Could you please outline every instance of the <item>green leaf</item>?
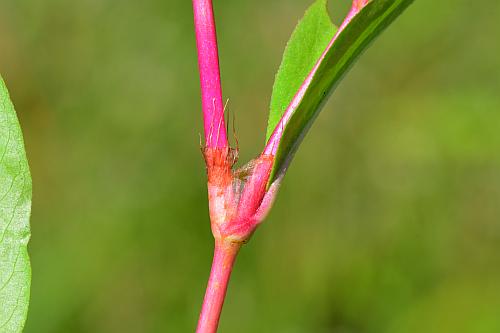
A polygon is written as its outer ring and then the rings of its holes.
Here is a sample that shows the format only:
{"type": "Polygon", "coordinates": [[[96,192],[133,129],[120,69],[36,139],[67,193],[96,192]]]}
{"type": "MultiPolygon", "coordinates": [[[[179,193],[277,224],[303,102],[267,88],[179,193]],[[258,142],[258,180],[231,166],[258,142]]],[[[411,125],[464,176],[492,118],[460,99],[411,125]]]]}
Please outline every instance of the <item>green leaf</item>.
{"type": "Polygon", "coordinates": [[[266,138],[267,141],[278,123],[285,110],[290,103],[295,94],[325,49],[337,30],[331,21],[326,9],[327,0],[318,0],[307,10],[303,18],[296,27],[285,49],[281,64],[276,75],[271,99],[266,138]]]}
{"type": "Polygon", "coordinates": [[[30,215],[32,184],[21,131],[14,108],[5,85],[0,76],[0,332],[5,333],[21,332],[26,319],[29,301],[31,271],[27,248],[27,244],[30,237],[29,219],[30,215]]]}
{"type": "MultiPolygon", "coordinates": [[[[327,99],[344,75],[359,56],[380,33],[388,26],[410,5],[413,0],[373,0],[362,9],[338,35],[333,43],[328,49],[318,68],[315,72],[310,83],[287,123],[282,137],[279,143],[273,168],[269,183],[275,180],[278,174],[285,170],[293,155],[327,99]]],[[[283,86],[286,82],[275,83],[275,86],[283,86]]],[[[281,104],[281,108],[289,106],[281,104]]],[[[272,101],[271,105],[278,102],[272,101]]],[[[313,35],[307,38],[314,38],[313,35]]]]}

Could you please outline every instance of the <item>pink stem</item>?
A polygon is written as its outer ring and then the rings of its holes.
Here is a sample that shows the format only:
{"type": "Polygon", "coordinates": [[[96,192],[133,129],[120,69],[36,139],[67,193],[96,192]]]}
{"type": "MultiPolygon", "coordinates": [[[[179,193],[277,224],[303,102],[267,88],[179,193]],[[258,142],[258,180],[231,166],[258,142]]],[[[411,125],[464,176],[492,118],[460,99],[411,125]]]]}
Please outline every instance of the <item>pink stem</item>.
{"type": "Polygon", "coordinates": [[[202,107],[204,118],[204,122],[205,142],[207,147],[228,147],[225,125],[224,122],[224,108],[222,100],[222,91],[221,87],[219,66],[217,42],[215,25],[211,0],[193,0],[194,22],[195,27],[201,88],[202,107]]]}
{"type": "Polygon", "coordinates": [[[370,0],[353,0],[352,7],[339,28],[317,62],[304,81],[284,113],[282,117],[276,126],[264,149],[264,154],[272,155],[276,155],[277,150],[286,125],[301,102],[305,94],[311,83],[313,78],[326,55],[336,40],[338,36],[350,22],[353,18],[370,0]]]}
{"type": "Polygon", "coordinates": [[[216,240],[214,254],[210,276],[203,303],[196,332],[199,333],[216,333],[222,308],[230,276],[235,259],[242,244],[221,240],[216,240]]]}

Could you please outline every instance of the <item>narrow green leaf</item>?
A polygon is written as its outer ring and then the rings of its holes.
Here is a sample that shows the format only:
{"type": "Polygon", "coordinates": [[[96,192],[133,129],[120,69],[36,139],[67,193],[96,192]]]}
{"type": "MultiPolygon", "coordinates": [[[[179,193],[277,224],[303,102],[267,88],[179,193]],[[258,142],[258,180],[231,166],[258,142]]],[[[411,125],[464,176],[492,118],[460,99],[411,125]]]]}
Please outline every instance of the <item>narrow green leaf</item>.
{"type": "Polygon", "coordinates": [[[280,172],[285,169],[302,140],[327,99],[344,75],[359,56],[380,33],[388,26],[410,5],[413,0],[373,0],[362,9],[338,35],[335,41],[327,51],[302,98],[293,112],[290,119],[285,128],[277,149],[275,161],[269,183],[273,181],[280,172]]]}
{"type": "Polygon", "coordinates": [[[281,63],[276,76],[271,99],[266,138],[267,141],[293,97],[323,52],[334,35],[337,29],[332,23],[326,9],[326,4],[327,0],[318,0],[307,10],[302,20],[299,22],[286,46],[281,63]]]}
{"type": "Polygon", "coordinates": [[[14,108],[5,85],[0,76],[0,333],[16,333],[22,331],[27,315],[29,300],[31,271],[27,248],[27,244],[30,237],[29,218],[30,217],[32,184],[21,131],[14,108]]]}

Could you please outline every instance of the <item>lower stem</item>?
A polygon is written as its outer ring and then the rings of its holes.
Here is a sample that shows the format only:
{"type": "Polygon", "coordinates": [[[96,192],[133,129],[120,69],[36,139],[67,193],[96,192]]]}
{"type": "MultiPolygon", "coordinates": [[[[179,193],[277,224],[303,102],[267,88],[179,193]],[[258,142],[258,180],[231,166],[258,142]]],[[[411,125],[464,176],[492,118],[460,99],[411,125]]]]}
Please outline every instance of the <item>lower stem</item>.
{"type": "Polygon", "coordinates": [[[234,262],[242,244],[221,240],[216,240],[214,254],[211,271],[200,315],[196,333],[216,333],[219,320],[222,309],[229,280],[234,262]]]}

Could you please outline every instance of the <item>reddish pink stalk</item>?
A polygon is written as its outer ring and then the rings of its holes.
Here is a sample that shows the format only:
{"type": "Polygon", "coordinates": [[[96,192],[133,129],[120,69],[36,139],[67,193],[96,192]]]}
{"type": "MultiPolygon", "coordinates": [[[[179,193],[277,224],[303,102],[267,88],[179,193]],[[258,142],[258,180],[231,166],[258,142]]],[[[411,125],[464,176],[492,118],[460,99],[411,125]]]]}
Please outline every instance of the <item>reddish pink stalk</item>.
{"type": "Polygon", "coordinates": [[[215,251],[210,275],[196,333],[215,333],[217,328],[230,276],[234,262],[241,245],[247,241],[268,212],[279,187],[282,175],[267,189],[267,184],[274,161],[274,156],[285,126],[300,102],[327,51],[331,46],[341,31],[369,0],[354,0],[351,10],[318,62],[304,82],[278,124],[261,156],[247,165],[246,171],[232,170],[238,153],[229,147],[224,121],[224,111],[222,100],[216,34],[211,0],[193,0],[194,15],[202,96],[202,104],[206,145],[203,152],[207,168],[210,218],[212,230],[215,240],[215,251]],[[246,172],[247,176],[242,176],[246,172]]]}
{"type": "Polygon", "coordinates": [[[216,333],[219,320],[230,276],[235,259],[242,244],[223,241],[216,241],[212,266],[204,301],[197,328],[196,333],[216,333]]]}
{"type": "Polygon", "coordinates": [[[217,42],[215,25],[211,0],[193,0],[194,22],[195,27],[198,56],[198,61],[200,76],[202,107],[204,118],[204,122],[205,142],[207,147],[228,147],[225,125],[224,122],[224,109],[222,99],[222,93],[220,77],[217,42]]]}
{"type": "Polygon", "coordinates": [[[311,83],[313,78],[317,71],[321,63],[339,35],[350,22],[355,15],[370,1],[368,0],[353,0],[352,7],[339,28],[318,60],[315,65],[306,78],[297,92],[278,123],[268,141],[263,153],[275,156],[286,125],[297,108],[298,107],[311,83]]]}

